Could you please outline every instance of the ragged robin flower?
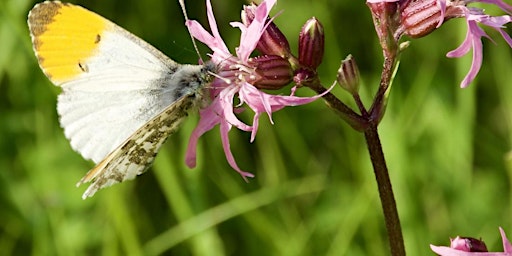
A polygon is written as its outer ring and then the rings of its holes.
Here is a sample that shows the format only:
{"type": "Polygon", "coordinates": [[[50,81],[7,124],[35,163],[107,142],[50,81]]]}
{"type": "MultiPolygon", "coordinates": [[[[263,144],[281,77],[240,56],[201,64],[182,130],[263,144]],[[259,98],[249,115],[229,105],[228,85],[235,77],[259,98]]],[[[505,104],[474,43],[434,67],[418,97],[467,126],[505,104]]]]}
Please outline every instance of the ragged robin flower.
{"type": "MultiPolygon", "coordinates": [[[[186,162],[189,167],[194,167],[196,163],[196,151],[198,140],[203,134],[217,125],[220,125],[221,140],[226,157],[230,166],[241,174],[243,178],[253,177],[253,174],[240,170],[230,149],[228,133],[233,126],[241,130],[251,133],[251,142],[255,139],[261,114],[266,113],[273,124],[271,114],[287,106],[296,106],[312,102],[323,95],[318,95],[311,97],[300,97],[294,96],[295,86],[291,91],[290,95],[275,95],[264,92],[260,88],[281,87],[291,80],[291,66],[284,62],[286,50],[275,52],[269,55],[258,58],[250,58],[251,54],[255,49],[271,21],[268,17],[270,10],[277,0],[266,0],[253,9],[254,15],[250,23],[232,22],[232,26],[240,29],[241,33],[240,43],[234,54],[230,53],[222,39],[218,30],[210,0],[206,0],[207,14],[211,33],[205,30],[197,21],[189,20],[186,24],[192,36],[206,45],[212,50],[211,61],[219,67],[217,77],[210,86],[211,103],[204,108],[200,110],[200,121],[192,133],[186,154],[186,162]],[[248,125],[237,118],[236,114],[243,111],[242,105],[248,106],[254,113],[252,125],[248,125]],[[238,104],[234,105],[236,95],[239,100],[238,104]]],[[[278,47],[287,47],[287,43],[276,43],[278,47]]]]}
{"type": "Polygon", "coordinates": [[[512,256],[512,245],[507,238],[503,229],[499,228],[501,234],[503,247],[503,252],[488,252],[486,246],[481,240],[473,238],[456,237],[455,239],[450,239],[451,243],[450,247],[442,246],[438,246],[430,245],[431,249],[437,254],[441,256],[512,256]]]}
{"type": "MultiPolygon", "coordinates": [[[[456,49],[447,53],[447,57],[453,58],[465,56],[471,49],[473,53],[472,64],[468,73],[461,83],[461,87],[467,87],[475,78],[481,67],[483,54],[482,37],[490,38],[478,24],[489,27],[498,31],[510,47],[512,47],[512,38],[504,31],[504,25],[512,21],[512,7],[501,0],[366,0],[372,11],[374,16],[378,15],[378,10],[396,10],[390,15],[392,16],[389,28],[392,29],[393,35],[392,36],[395,41],[399,40],[401,36],[406,35],[412,38],[418,38],[428,35],[447,21],[454,18],[465,18],[468,30],[464,42],[456,49]],[[483,9],[467,6],[473,3],[483,3],[495,5],[509,15],[491,16],[485,13],[483,9]]],[[[382,33],[378,37],[390,36],[382,33]]],[[[387,30],[380,29],[376,27],[378,32],[387,30]]]]}

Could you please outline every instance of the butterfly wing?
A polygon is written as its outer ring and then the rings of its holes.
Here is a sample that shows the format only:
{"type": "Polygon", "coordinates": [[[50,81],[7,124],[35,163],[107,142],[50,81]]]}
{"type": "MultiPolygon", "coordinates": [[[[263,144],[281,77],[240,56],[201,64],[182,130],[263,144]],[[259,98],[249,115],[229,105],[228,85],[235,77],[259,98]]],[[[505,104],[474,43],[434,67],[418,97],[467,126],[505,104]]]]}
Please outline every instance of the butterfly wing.
{"type": "Polygon", "coordinates": [[[82,198],[92,197],[96,191],[102,188],[134,178],[145,171],[152,163],[160,147],[170,135],[176,131],[182,120],[186,117],[188,112],[193,108],[200,97],[194,94],[192,94],[179,99],[155,117],[149,121],[135,132],[95,167],[91,170],[78,182],[77,186],[92,181],[92,183],[84,193],[82,198]]]}
{"type": "MultiPolygon", "coordinates": [[[[203,66],[185,65],[178,64],[144,41],[104,18],[79,6],[55,1],[48,1],[36,5],[30,12],[28,22],[34,48],[40,67],[50,80],[64,91],[59,95],[57,108],[60,118],[60,123],[73,148],[84,157],[102,165],[108,165],[109,161],[114,160],[118,151],[122,151],[122,145],[131,140],[145,138],[142,134],[137,134],[148,121],[156,122],[155,116],[159,116],[180,98],[194,94],[204,85],[206,72],[203,66]]],[[[105,168],[97,168],[92,171],[96,173],[105,168]]],[[[121,168],[118,172],[124,172],[121,168]]]]}

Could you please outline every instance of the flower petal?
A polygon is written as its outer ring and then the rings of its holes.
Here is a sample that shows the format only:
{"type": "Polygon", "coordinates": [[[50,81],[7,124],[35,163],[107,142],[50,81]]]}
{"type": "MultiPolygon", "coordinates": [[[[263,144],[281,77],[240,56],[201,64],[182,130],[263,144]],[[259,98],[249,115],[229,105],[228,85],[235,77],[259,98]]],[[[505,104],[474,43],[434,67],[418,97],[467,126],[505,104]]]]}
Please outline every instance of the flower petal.
{"type": "Polygon", "coordinates": [[[200,110],[200,119],[198,124],[191,134],[187,148],[186,153],[185,159],[186,165],[190,168],[194,168],[196,165],[196,152],[198,140],[203,134],[210,130],[214,127],[221,122],[221,118],[214,113],[216,112],[212,110],[215,108],[215,105],[210,105],[209,107],[204,109],[200,110]]]}
{"type": "Polygon", "coordinates": [[[446,10],[446,0],[437,0],[437,4],[439,7],[441,11],[440,19],[438,25],[436,27],[438,28],[443,24],[446,10]]]}
{"type": "Polygon", "coordinates": [[[500,233],[502,237],[502,241],[505,254],[506,253],[510,253],[511,256],[512,254],[512,245],[509,240],[508,240],[504,231],[501,227],[499,227],[500,233]]]}
{"type": "Polygon", "coordinates": [[[255,176],[251,173],[242,171],[238,166],[234,158],[230,148],[229,138],[228,134],[230,129],[231,129],[231,125],[226,122],[221,122],[220,125],[220,130],[222,143],[226,158],[230,166],[238,172],[243,178],[246,182],[248,181],[246,177],[250,177],[251,178],[255,176]]]}
{"type": "Polygon", "coordinates": [[[234,107],[233,105],[234,95],[238,92],[239,88],[236,86],[230,86],[222,91],[219,95],[220,109],[218,114],[222,116],[226,121],[232,125],[236,126],[238,129],[246,131],[252,131],[252,127],[247,125],[239,120],[236,116],[233,111],[234,107]]]}
{"type": "Polygon", "coordinates": [[[236,51],[238,56],[243,62],[247,61],[250,55],[254,50],[266,26],[266,21],[271,9],[275,4],[276,0],[267,0],[258,5],[255,11],[255,17],[253,21],[247,27],[239,22],[234,22],[230,25],[240,28],[242,33],[241,36],[240,45],[236,51]]]}
{"type": "Polygon", "coordinates": [[[460,57],[466,54],[472,47],[473,51],[473,55],[472,64],[470,69],[468,73],[461,83],[461,88],[467,87],[474,79],[481,68],[483,52],[481,37],[488,37],[486,33],[477,25],[476,21],[472,20],[467,20],[468,30],[464,42],[456,49],[452,51],[448,52],[446,56],[451,58],[456,57],[460,57]]]}

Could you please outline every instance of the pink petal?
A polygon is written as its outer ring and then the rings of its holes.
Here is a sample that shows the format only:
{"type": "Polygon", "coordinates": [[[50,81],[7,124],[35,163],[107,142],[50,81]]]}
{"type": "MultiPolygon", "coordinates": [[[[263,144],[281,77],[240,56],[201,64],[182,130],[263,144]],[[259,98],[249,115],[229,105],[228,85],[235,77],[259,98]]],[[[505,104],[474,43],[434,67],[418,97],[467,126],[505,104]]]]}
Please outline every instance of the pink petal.
{"type": "Polygon", "coordinates": [[[437,0],[437,4],[440,8],[441,12],[440,19],[438,25],[435,27],[439,28],[443,23],[445,15],[446,7],[446,0],[437,0]]]}
{"type": "Polygon", "coordinates": [[[512,48],[512,39],[504,30],[500,29],[498,29],[498,30],[509,46],[512,48]]]}
{"type": "Polygon", "coordinates": [[[251,134],[250,143],[254,142],[255,138],[256,135],[259,127],[259,117],[262,115],[260,114],[262,113],[258,112],[254,114],[252,126],[253,128],[251,134]]]}
{"type": "Polygon", "coordinates": [[[473,52],[472,64],[470,70],[461,83],[461,88],[467,87],[474,79],[478,73],[480,68],[481,68],[482,62],[483,51],[482,46],[481,37],[487,36],[485,32],[477,25],[476,21],[472,20],[467,20],[468,30],[464,42],[456,49],[447,53],[446,57],[460,57],[464,55],[472,48],[473,52]]]}
{"type": "Polygon", "coordinates": [[[503,246],[504,250],[505,253],[509,253],[509,255],[512,255],[512,245],[509,240],[508,240],[504,231],[501,227],[499,227],[500,233],[502,237],[503,246]]]}
{"type": "Polygon", "coordinates": [[[264,30],[266,25],[265,23],[269,14],[270,10],[273,6],[277,0],[267,0],[258,5],[255,11],[255,17],[249,26],[245,27],[242,23],[236,22],[232,22],[231,25],[240,28],[242,33],[241,36],[240,45],[237,49],[237,55],[243,62],[247,61],[250,55],[254,50],[264,30]]]}
{"type": "Polygon", "coordinates": [[[473,40],[473,53],[472,64],[468,73],[465,77],[461,83],[461,88],[466,88],[474,79],[478,73],[481,67],[482,63],[483,54],[481,48],[482,50],[482,42],[479,40],[473,40]]]}
{"type": "Polygon", "coordinates": [[[186,153],[185,159],[186,165],[190,168],[194,168],[196,165],[196,152],[198,140],[203,134],[210,130],[214,127],[221,122],[221,118],[213,112],[213,108],[215,108],[215,105],[210,105],[209,107],[204,109],[200,110],[200,120],[198,124],[191,134],[187,148],[186,153]]]}
{"type": "Polygon", "coordinates": [[[446,56],[450,58],[456,58],[464,56],[471,48],[472,44],[472,39],[473,35],[472,35],[470,30],[468,28],[467,34],[466,32],[466,37],[461,45],[455,49],[447,53],[446,56]]]}
{"type": "Polygon", "coordinates": [[[197,21],[193,20],[187,20],[185,24],[186,25],[188,29],[190,34],[195,38],[201,42],[205,44],[211,48],[214,47],[218,47],[213,43],[215,42],[215,38],[198,23],[197,21]]]}
{"type": "Polygon", "coordinates": [[[269,98],[276,95],[270,95],[258,90],[257,88],[252,85],[248,83],[244,83],[239,93],[240,99],[247,103],[250,107],[252,109],[257,113],[261,112],[265,112],[267,113],[272,124],[273,122],[271,115],[272,111],[272,107],[270,104],[269,98]]]}
{"type": "Polygon", "coordinates": [[[226,158],[230,166],[238,172],[243,178],[246,182],[249,181],[245,178],[248,177],[253,177],[255,176],[251,173],[245,172],[240,169],[237,164],[234,158],[230,149],[229,137],[228,135],[230,128],[231,130],[231,125],[226,122],[221,122],[220,125],[220,130],[222,143],[226,158]]]}
{"type": "Polygon", "coordinates": [[[216,40],[215,44],[217,49],[209,47],[214,51],[214,53],[220,52],[219,51],[227,55],[224,57],[231,56],[231,55],[220,34],[217,26],[210,0],[207,0],[207,14],[209,25],[213,35],[216,40]]]}
{"type": "Polygon", "coordinates": [[[218,113],[218,114],[222,114],[225,119],[232,125],[236,126],[238,129],[246,131],[252,131],[252,127],[247,125],[239,120],[236,116],[233,111],[234,106],[233,105],[234,96],[238,91],[238,90],[237,86],[231,86],[227,88],[220,92],[219,97],[220,102],[222,111],[222,113],[218,113]]]}

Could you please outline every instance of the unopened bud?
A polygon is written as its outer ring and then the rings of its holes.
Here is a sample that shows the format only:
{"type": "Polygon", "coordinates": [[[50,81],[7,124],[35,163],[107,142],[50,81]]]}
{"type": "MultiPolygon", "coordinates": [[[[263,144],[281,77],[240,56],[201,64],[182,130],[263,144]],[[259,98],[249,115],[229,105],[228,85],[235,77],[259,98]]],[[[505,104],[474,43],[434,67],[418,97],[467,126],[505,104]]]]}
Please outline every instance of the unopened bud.
{"type": "Polygon", "coordinates": [[[464,11],[460,8],[449,6],[448,5],[442,14],[441,9],[438,3],[438,0],[427,0],[423,1],[410,1],[401,12],[401,26],[404,34],[412,38],[419,38],[427,35],[434,31],[441,24],[451,18],[464,16],[464,11]]]}
{"type": "Polygon", "coordinates": [[[324,32],[323,27],[317,19],[313,17],[306,22],[301,31],[299,37],[299,63],[314,70],[319,66],[322,60],[324,51],[324,32]]]}
{"type": "MultiPolygon", "coordinates": [[[[280,56],[286,59],[290,54],[290,47],[288,41],[284,35],[276,25],[272,22],[270,22],[258,41],[256,48],[261,54],[266,55],[275,55],[280,56]]],[[[257,6],[253,4],[249,6],[245,6],[242,12],[242,21],[245,25],[249,25],[253,21],[255,17],[255,10],[257,6]]],[[[270,20],[267,16],[266,21],[267,22],[270,20]]]]}
{"type": "Polygon", "coordinates": [[[287,85],[292,81],[293,71],[289,62],[289,61],[279,56],[273,55],[265,55],[249,59],[248,61],[251,66],[255,68],[255,71],[257,75],[256,79],[252,82],[254,86],[260,89],[279,89],[287,85]]]}
{"type": "Polygon", "coordinates": [[[468,252],[488,252],[488,250],[485,244],[482,240],[474,238],[468,237],[461,237],[457,236],[455,239],[451,239],[451,243],[450,247],[457,250],[468,252]]]}
{"type": "Polygon", "coordinates": [[[341,63],[337,76],[337,80],[341,87],[353,95],[357,94],[359,89],[359,71],[355,59],[353,59],[352,55],[348,55],[341,63]]]}

